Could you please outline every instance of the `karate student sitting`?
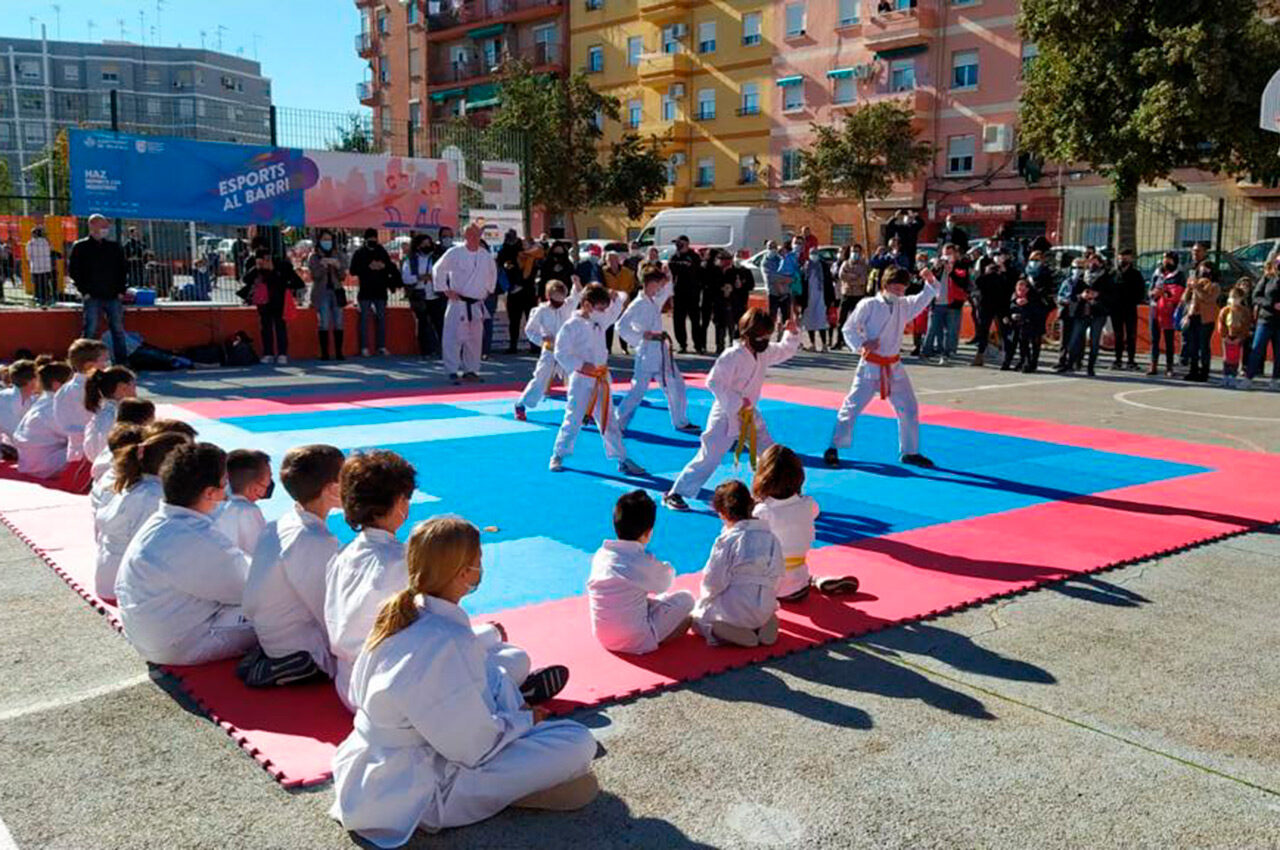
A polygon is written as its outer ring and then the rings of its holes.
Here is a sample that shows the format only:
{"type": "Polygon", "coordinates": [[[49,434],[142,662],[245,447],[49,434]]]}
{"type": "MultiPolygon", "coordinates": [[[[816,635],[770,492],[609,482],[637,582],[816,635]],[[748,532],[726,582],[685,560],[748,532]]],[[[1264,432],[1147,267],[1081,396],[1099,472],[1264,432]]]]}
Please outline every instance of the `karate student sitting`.
{"type": "Polygon", "coordinates": [[[326,568],[341,546],[326,524],[329,513],[342,507],[340,477],[345,457],[339,448],[327,445],[305,445],[288,450],[281,463],[280,481],[295,503],[285,514],[265,527],[252,554],[249,576],[244,595],[244,609],[257,634],[260,650],[251,652],[236,671],[249,687],[266,687],[304,682],[323,676],[332,678],[337,668],[330,650],[324,615],[326,568]]]}
{"type": "Polygon", "coordinates": [[[595,798],[599,788],[590,767],[598,746],[588,729],[570,720],[547,721],[537,710],[531,710],[476,633],[459,602],[482,581],[480,537],[476,527],[455,517],[438,517],[415,526],[406,548],[407,578],[380,606],[375,623],[355,663],[350,686],[356,709],[354,729],[336,751],[333,762],[335,799],[330,815],[377,847],[399,847],[408,842],[419,827],[429,832],[471,824],[493,816],[509,806],[563,811],[581,808],[595,798]]]}
{"type": "Polygon", "coordinates": [[[625,433],[635,412],[653,380],[658,380],[665,394],[673,427],[677,430],[698,433],[701,429],[690,423],[686,415],[686,394],[685,383],[672,355],[670,337],[663,328],[662,307],[672,297],[673,287],[664,271],[650,268],[643,274],[643,293],[629,304],[618,324],[618,331],[624,342],[636,349],[631,389],[617,409],[619,429],[625,433]]]}
{"type": "Polygon", "coordinates": [[[803,465],[798,455],[788,447],[774,445],[761,458],[753,483],[753,492],[757,502],[753,516],[764,521],[780,542],[786,568],[776,590],[780,602],[798,602],[807,597],[811,584],[825,595],[853,594],[858,590],[859,582],[855,576],[823,577],[812,583],[807,564],[807,555],[815,539],[815,520],[820,511],[816,500],[801,493],[805,477],[803,465]]]}
{"type": "Polygon", "coordinates": [[[702,436],[699,451],[678,476],[672,488],[663,498],[664,506],[679,511],[690,511],[686,499],[696,497],[703,486],[716,470],[724,456],[737,442],[740,454],[745,447],[754,465],[757,450],[767,449],[773,442],[764,419],[756,408],[761,392],[766,369],[790,359],[798,351],[801,340],[793,315],[785,326],[786,334],[779,343],[770,343],[775,327],[772,317],[762,309],[752,307],[740,318],[737,343],[718,357],[707,378],[706,385],[713,395],[713,404],[702,436]]]}
{"type": "MultiPolygon", "coordinates": [[[[162,433],[182,433],[194,442],[197,433],[188,424],[177,420],[154,420],[144,426],[135,426],[128,422],[120,421],[108,439],[108,449],[110,462],[107,468],[93,484],[90,493],[90,506],[95,515],[108,504],[115,494],[116,471],[115,466],[115,455],[122,446],[139,444],[149,437],[162,433]],[[141,431],[136,437],[130,432],[121,431],[122,426],[136,427],[141,431]]],[[[127,400],[121,405],[120,416],[132,415],[134,400],[127,400]]],[[[96,469],[102,459],[101,455],[94,465],[96,469]]]]}
{"type": "Polygon", "coordinates": [[[563,460],[571,455],[585,415],[592,414],[598,424],[607,457],[618,461],[619,473],[630,476],[644,475],[644,469],[627,457],[617,417],[612,409],[611,388],[605,332],[622,314],[626,299],[625,293],[608,290],[598,284],[591,284],[584,292],[577,312],[560,330],[555,341],[555,359],[569,377],[565,414],[554,446],[549,468],[553,472],[563,471],[563,460]]]}
{"type": "Polygon", "coordinates": [[[587,588],[593,633],[602,646],[613,652],[639,654],[653,652],[661,644],[683,635],[689,628],[695,601],[693,595],[683,590],[667,593],[675,576],[673,567],[650,554],[646,548],[651,539],[656,520],[656,504],[644,490],[636,490],[619,497],[613,512],[613,524],[617,539],[604,541],[593,557],[587,588]]]}
{"type": "Polygon", "coordinates": [[[253,554],[266,522],[261,510],[256,503],[261,500],[270,499],[274,489],[269,456],[263,451],[238,449],[230,452],[227,457],[227,474],[230,487],[230,495],[215,518],[215,527],[249,556],[253,554]]]}
{"type": "Polygon", "coordinates": [[[714,492],[712,504],[723,523],[723,530],[714,543],[703,573],[701,595],[693,615],[697,630],[712,644],[730,644],[747,647],[775,644],[778,632],[776,588],[784,570],[781,545],[765,521],[751,518],[754,502],[746,485],[737,479],[720,484],[714,492]]]}
{"type": "Polygon", "coordinates": [[[95,567],[95,592],[101,599],[115,599],[115,584],[124,554],[136,533],[159,508],[163,500],[163,487],[159,477],[160,468],[169,455],[180,446],[192,443],[185,434],[162,433],[134,443],[124,442],[118,447],[115,467],[114,494],[104,507],[94,515],[98,546],[95,567]]]}
{"type": "Polygon", "coordinates": [[[226,495],[225,452],[209,443],[179,445],[166,459],[160,470],[165,502],[137,533],[124,555],[115,589],[126,636],[146,661],[157,664],[190,665],[239,656],[255,644],[256,637],[240,606],[249,567],[246,555],[214,528],[211,516],[226,495]]]}
{"type": "Polygon", "coordinates": [[[107,438],[116,421],[119,402],[124,399],[136,397],[136,374],[125,366],[112,366],[105,369],[94,369],[86,379],[84,387],[84,406],[90,417],[83,430],[83,457],[94,462],[106,447],[107,438]]]}
{"type": "Polygon", "coordinates": [[[934,464],[919,452],[919,423],[918,404],[905,367],[901,363],[900,350],[904,328],[938,296],[939,285],[932,271],[926,267],[920,274],[925,286],[920,293],[908,296],[904,294],[911,277],[904,269],[890,272],[876,297],[864,299],[849,317],[841,330],[849,349],[862,352],[851,387],[838,413],[830,444],[822,458],[829,467],[840,467],[839,449],[849,447],[852,443],[855,420],[876,394],[890,402],[897,416],[900,459],[902,463],[928,468],[934,464]]]}
{"type": "Polygon", "coordinates": [[[574,286],[571,294],[562,281],[552,280],[546,287],[547,303],[540,305],[533,310],[526,323],[526,336],[532,344],[541,348],[534,374],[515,406],[515,419],[525,422],[527,409],[536,407],[542,400],[557,375],[564,376],[556,361],[555,352],[555,339],[560,330],[577,309],[583,290],[580,280],[574,275],[574,286]]]}
{"type": "Polygon", "coordinates": [[[67,440],[57,427],[54,416],[55,395],[72,377],[72,369],[64,362],[56,361],[47,363],[36,370],[42,392],[25,413],[13,435],[13,444],[18,452],[18,473],[38,478],[54,478],[65,468],[67,460],[67,440]]]}
{"type": "Polygon", "coordinates": [[[155,407],[152,401],[132,397],[119,399],[115,406],[115,420],[111,428],[107,431],[103,446],[92,458],[91,476],[96,485],[111,468],[114,461],[113,451],[110,445],[110,436],[117,426],[125,424],[147,427],[155,420],[155,407]]]}
{"type": "Polygon", "coordinates": [[[17,360],[8,367],[7,374],[10,385],[0,391],[0,457],[11,461],[17,459],[17,452],[12,445],[13,436],[24,415],[30,408],[39,392],[39,386],[34,360],[17,360]]]}
{"type": "Polygon", "coordinates": [[[66,462],[75,462],[85,457],[83,446],[84,432],[92,414],[86,406],[85,389],[89,375],[95,370],[106,370],[110,364],[107,346],[98,340],[81,338],[73,342],[68,350],[67,362],[74,373],[72,379],[61,388],[55,396],[53,409],[56,426],[59,432],[66,440],[66,462]]]}

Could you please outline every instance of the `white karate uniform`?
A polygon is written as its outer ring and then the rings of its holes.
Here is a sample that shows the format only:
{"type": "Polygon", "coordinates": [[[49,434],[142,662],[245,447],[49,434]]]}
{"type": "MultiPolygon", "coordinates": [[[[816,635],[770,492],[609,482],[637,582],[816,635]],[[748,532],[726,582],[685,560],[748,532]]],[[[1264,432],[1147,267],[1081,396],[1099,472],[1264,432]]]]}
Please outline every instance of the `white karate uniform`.
{"type": "MultiPolygon", "coordinates": [[[[852,444],[854,424],[857,417],[880,392],[882,368],[889,369],[889,401],[895,411],[898,422],[899,450],[902,455],[916,454],[919,450],[919,413],[917,400],[906,370],[901,361],[883,368],[863,357],[856,370],[851,388],[839,409],[830,444],[835,448],[847,448],[852,444]]],[[[876,354],[885,357],[899,356],[904,328],[926,308],[939,292],[934,284],[926,282],[921,293],[890,300],[882,293],[872,298],[864,298],[850,315],[842,328],[843,337],[852,351],[859,351],[865,342],[873,340],[877,342],[876,354]]]]}
{"type": "Polygon", "coordinates": [[[251,621],[263,651],[270,658],[283,658],[300,651],[308,652],[318,667],[332,677],[337,671],[325,625],[326,568],[341,546],[323,519],[296,505],[263,530],[254,549],[244,596],[245,615],[251,621]]]}
{"type": "Polygon", "coordinates": [[[695,498],[719,465],[725,454],[733,448],[740,431],[740,413],[744,399],[749,400],[755,409],[754,414],[758,453],[762,454],[773,442],[762,413],[757,406],[767,368],[789,360],[799,349],[801,334],[787,332],[781,342],[772,343],[763,353],[757,355],[741,340],[718,357],[707,378],[706,385],[713,395],[713,404],[702,435],[699,451],[679,475],[671,491],[686,498],[695,498]]]}
{"type": "Polygon", "coordinates": [[[526,322],[526,338],[541,350],[534,373],[517,403],[524,408],[535,408],[543,399],[554,376],[564,377],[564,372],[557,365],[554,350],[554,340],[563,326],[575,312],[580,301],[582,289],[577,286],[558,309],[549,302],[540,305],[533,310],[526,322]],[[547,336],[553,340],[549,347],[546,341],[547,336]]]}
{"type": "Polygon", "coordinates": [[[107,448],[107,439],[116,422],[118,403],[112,399],[103,399],[97,413],[92,414],[84,428],[83,437],[83,456],[95,462],[107,448]]]}
{"type": "Polygon", "coordinates": [[[0,437],[11,443],[14,434],[23,417],[35,401],[36,395],[31,396],[24,400],[20,387],[13,386],[0,390],[0,437]]]}
{"type": "Polygon", "coordinates": [[[436,292],[443,294],[452,291],[476,302],[468,304],[460,300],[449,300],[444,319],[442,353],[446,372],[452,375],[459,372],[476,373],[480,367],[483,336],[483,320],[489,316],[483,301],[495,290],[497,270],[496,261],[490,252],[482,247],[473,252],[468,250],[465,244],[458,244],[448,249],[433,266],[433,286],[436,292]]]}
{"type": "MultiPolygon", "coordinates": [[[[353,712],[357,703],[350,691],[352,669],[375,622],[382,604],[409,584],[403,544],[393,535],[381,529],[367,528],[330,560],[326,573],[324,619],[336,668],[334,680],[338,695],[353,712]]],[[[500,632],[490,624],[476,626],[476,635],[517,685],[521,684],[531,671],[529,657],[523,650],[502,642],[500,632]]]]}
{"type": "Polygon", "coordinates": [[[114,457],[109,448],[105,448],[94,457],[91,467],[91,477],[95,484],[100,481],[106,476],[113,473],[114,457]]]}
{"type": "Polygon", "coordinates": [[[637,541],[606,540],[593,557],[587,587],[593,633],[602,646],[614,652],[641,654],[654,651],[663,640],[690,615],[696,603],[691,593],[680,591],[667,593],[674,579],[674,568],[668,563],[659,561],[637,541]]]}
{"type": "Polygon", "coordinates": [[[813,497],[798,494],[786,499],[767,498],[755,506],[754,515],[757,519],[764,521],[779,541],[786,570],[777,584],[777,597],[787,596],[797,592],[810,584],[810,575],[806,561],[807,555],[815,540],[816,535],[814,522],[820,511],[819,505],[813,497]]]}
{"type": "Polygon", "coordinates": [[[116,474],[113,466],[107,465],[99,478],[96,479],[92,485],[89,498],[91,509],[95,518],[95,540],[100,533],[100,526],[97,518],[98,512],[105,508],[116,494],[115,489],[116,474]]]}
{"type": "Polygon", "coordinates": [[[715,541],[703,572],[701,596],[694,611],[696,628],[707,640],[712,640],[712,627],[717,622],[752,630],[762,628],[777,611],[777,588],[784,571],[782,547],[767,523],[757,519],[740,521],[722,531],[715,541]]]}
{"type": "Polygon", "coordinates": [[[39,478],[54,478],[67,464],[67,439],[58,429],[54,420],[54,394],[45,392],[41,394],[27,411],[14,433],[12,443],[19,453],[18,473],[39,478]]]}
{"type": "Polygon", "coordinates": [[[409,841],[418,827],[431,831],[471,824],[496,814],[518,799],[588,773],[597,746],[589,730],[572,720],[548,721],[535,725],[518,691],[473,633],[467,614],[460,607],[432,596],[419,600],[420,614],[410,625],[358,657],[350,684],[358,708],[352,733],[341,743],[333,759],[335,801],[329,814],[379,848],[399,847],[409,841]]]}
{"type": "Polygon", "coordinates": [[[627,457],[610,391],[601,390],[592,408],[592,395],[598,380],[577,371],[587,362],[597,366],[608,365],[608,352],[604,332],[619,320],[625,306],[625,294],[612,291],[612,305],[602,314],[589,317],[576,313],[560,329],[555,342],[555,359],[568,378],[566,406],[564,419],[556,439],[553,454],[561,459],[572,455],[576,438],[586,414],[592,413],[600,429],[607,457],[621,462],[627,457]],[[606,425],[603,408],[607,403],[610,407],[606,425]]]}
{"type": "Polygon", "coordinates": [[[126,636],[145,659],[156,664],[192,665],[241,655],[255,644],[256,638],[251,624],[244,618],[241,603],[248,570],[247,557],[215,528],[207,514],[165,503],[137,532],[125,553],[115,588],[126,636]]]}
{"type": "Polygon", "coordinates": [[[163,489],[159,476],[145,475],[133,486],[123,493],[114,493],[105,506],[95,514],[98,547],[96,557],[94,591],[100,598],[115,599],[115,586],[123,556],[137,532],[158,509],[163,501],[163,489]]]}
{"type": "Polygon", "coordinates": [[[618,408],[620,429],[625,430],[652,381],[658,380],[666,396],[673,427],[678,429],[687,426],[685,382],[670,352],[668,341],[660,340],[645,340],[644,333],[663,333],[662,307],[673,295],[673,285],[668,283],[652,299],[642,293],[631,301],[618,324],[618,331],[622,339],[635,350],[634,368],[631,389],[618,408]]]}
{"type": "Polygon", "coordinates": [[[56,430],[66,439],[65,462],[74,462],[84,457],[83,444],[85,428],[92,416],[84,405],[87,376],[79,372],[60,388],[54,397],[53,412],[56,430]]]}
{"type": "Polygon", "coordinates": [[[237,494],[229,497],[220,508],[214,518],[215,527],[249,557],[254,553],[261,534],[266,525],[265,518],[257,504],[237,494]]]}

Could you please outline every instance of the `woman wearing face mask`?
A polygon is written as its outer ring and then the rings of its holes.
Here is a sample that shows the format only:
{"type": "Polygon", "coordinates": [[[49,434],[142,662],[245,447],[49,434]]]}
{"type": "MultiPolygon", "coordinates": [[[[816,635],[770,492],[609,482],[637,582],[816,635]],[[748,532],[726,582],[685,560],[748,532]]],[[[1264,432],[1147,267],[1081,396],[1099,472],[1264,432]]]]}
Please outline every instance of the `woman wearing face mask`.
{"type": "Polygon", "coordinates": [[[572,285],[572,280],[576,273],[568,254],[568,244],[562,241],[558,241],[552,244],[546,256],[539,264],[538,293],[539,300],[544,300],[547,285],[554,280],[559,280],[568,288],[572,285]]]}
{"type": "Polygon", "coordinates": [[[315,244],[315,249],[308,258],[307,265],[311,276],[310,303],[316,311],[321,360],[330,360],[329,334],[332,330],[334,356],[339,360],[343,360],[343,310],[347,299],[344,285],[349,265],[346,253],[336,244],[333,231],[325,229],[318,234],[315,244]]]}
{"type": "Polygon", "coordinates": [[[424,358],[440,352],[440,341],[432,316],[432,302],[444,302],[431,285],[432,275],[431,270],[432,266],[430,237],[425,234],[419,234],[412,239],[409,251],[402,264],[401,275],[416,324],[416,334],[420,355],[424,358]]]}

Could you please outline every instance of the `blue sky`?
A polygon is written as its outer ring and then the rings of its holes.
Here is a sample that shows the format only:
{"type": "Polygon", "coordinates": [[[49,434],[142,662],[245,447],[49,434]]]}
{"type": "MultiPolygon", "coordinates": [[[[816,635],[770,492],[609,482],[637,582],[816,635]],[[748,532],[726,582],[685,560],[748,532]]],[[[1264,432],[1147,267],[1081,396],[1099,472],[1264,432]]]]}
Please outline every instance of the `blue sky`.
{"type": "Polygon", "coordinates": [[[144,12],[145,43],[200,48],[203,29],[207,48],[216,49],[221,24],[222,51],[231,54],[256,59],[273,83],[273,101],[279,106],[346,112],[360,110],[354,87],[365,75],[365,63],[356,55],[353,38],[361,27],[354,0],[162,0],[157,31],[157,0],[59,0],[60,14],[45,0],[3,0],[5,14],[0,16],[0,34],[11,37],[31,37],[31,17],[38,19],[33,29],[38,38],[40,22],[47,25],[49,39],[58,39],[59,21],[62,41],[97,41],[120,38],[120,20],[124,20],[125,40],[139,42],[139,12],[144,12]],[[95,25],[91,33],[87,22],[92,20],[95,25]]]}

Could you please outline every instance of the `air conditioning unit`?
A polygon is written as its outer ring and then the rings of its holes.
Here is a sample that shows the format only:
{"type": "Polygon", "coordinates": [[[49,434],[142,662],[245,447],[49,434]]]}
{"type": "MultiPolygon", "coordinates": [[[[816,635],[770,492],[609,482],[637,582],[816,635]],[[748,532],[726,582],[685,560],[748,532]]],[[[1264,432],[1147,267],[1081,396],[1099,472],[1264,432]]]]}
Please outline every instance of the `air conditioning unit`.
{"type": "Polygon", "coordinates": [[[1007,152],[1012,150],[1013,137],[1012,128],[1009,124],[995,124],[984,126],[983,139],[983,153],[994,153],[1007,152]]]}
{"type": "Polygon", "coordinates": [[[675,83],[670,86],[668,94],[672,100],[679,100],[684,98],[686,94],[686,88],[684,83],[675,83]]]}
{"type": "Polygon", "coordinates": [[[671,30],[673,38],[682,39],[688,36],[689,32],[689,29],[687,25],[683,23],[673,24],[671,30]]]}

